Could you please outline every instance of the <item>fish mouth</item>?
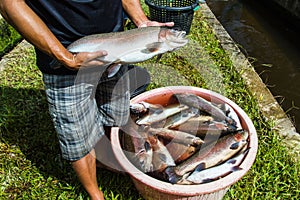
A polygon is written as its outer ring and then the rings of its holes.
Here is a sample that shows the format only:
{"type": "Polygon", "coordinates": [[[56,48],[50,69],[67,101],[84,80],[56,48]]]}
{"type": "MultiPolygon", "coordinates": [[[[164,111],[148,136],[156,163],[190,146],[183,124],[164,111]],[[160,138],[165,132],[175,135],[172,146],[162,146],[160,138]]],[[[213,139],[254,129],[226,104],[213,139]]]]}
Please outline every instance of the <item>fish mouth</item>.
{"type": "Polygon", "coordinates": [[[186,31],[179,30],[162,27],[159,34],[159,42],[164,42],[170,47],[173,49],[175,49],[183,46],[187,44],[188,43],[188,39],[186,37],[186,31]]]}
{"type": "Polygon", "coordinates": [[[173,35],[177,38],[185,38],[186,36],[186,31],[182,31],[174,29],[170,29],[170,33],[172,33],[172,35],[173,35]]]}
{"type": "Polygon", "coordinates": [[[167,41],[172,41],[174,43],[185,45],[188,41],[188,39],[186,37],[186,32],[184,31],[179,31],[174,29],[170,29],[169,34],[166,35],[166,36],[167,41]]]}
{"type": "Polygon", "coordinates": [[[174,49],[178,49],[177,48],[185,46],[188,42],[188,39],[184,38],[175,38],[177,39],[168,40],[167,39],[166,44],[170,47],[174,49]]]}

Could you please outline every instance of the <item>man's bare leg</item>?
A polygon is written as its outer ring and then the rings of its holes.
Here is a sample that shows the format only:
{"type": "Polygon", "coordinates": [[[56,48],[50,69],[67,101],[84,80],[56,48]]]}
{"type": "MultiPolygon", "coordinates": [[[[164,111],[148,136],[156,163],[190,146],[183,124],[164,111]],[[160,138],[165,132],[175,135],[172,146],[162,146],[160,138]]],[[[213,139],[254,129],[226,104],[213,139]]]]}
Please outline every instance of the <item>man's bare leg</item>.
{"type": "Polygon", "coordinates": [[[72,166],[80,181],[83,186],[86,190],[90,196],[91,200],[104,200],[104,197],[102,192],[98,187],[98,185],[96,175],[96,159],[95,155],[94,150],[88,154],[84,157],[77,161],[72,162],[72,166]]]}

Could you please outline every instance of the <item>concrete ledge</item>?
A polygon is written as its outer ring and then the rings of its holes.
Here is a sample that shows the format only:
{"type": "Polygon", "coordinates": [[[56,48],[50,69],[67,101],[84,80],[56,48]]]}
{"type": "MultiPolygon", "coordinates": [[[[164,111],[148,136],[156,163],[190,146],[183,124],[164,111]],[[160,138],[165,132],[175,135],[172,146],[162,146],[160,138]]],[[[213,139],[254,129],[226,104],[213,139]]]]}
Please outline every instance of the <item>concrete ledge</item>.
{"type": "Polygon", "coordinates": [[[201,11],[204,15],[206,21],[208,21],[216,36],[220,41],[221,46],[226,52],[229,56],[232,61],[235,68],[241,75],[250,90],[259,103],[259,106],[266,120],[271,120],[275,123],[273,128],[283,139],[283,141],[288,148],[292,151],[296,159],[300,160],[300,134],[296,132],[296,130],[293,124],[281,107],[275,99],[269,90],[255,71],[253,67],[249,61],[246,57],[240,50],[237,45],[211,11],[207,4],[203,4],[201,11]]]}
{"type": "MultiPolygon", "coordinates": [[[[6,67],[10,64],[8,63],[13,63],[15,59],[20,59],[20,55],[25,55],[27,54],[25,53],[22,54],[22,52],[25,52],[29,50],[27,49],[34,48],[32,45],[25,40],[22,40],[18,45],[13,48],[10,52],[4,55],[0,61],[0,72],[6,67]]],[[[27,59],[23,57],[21,57],[24,59],[27,59]]]]}

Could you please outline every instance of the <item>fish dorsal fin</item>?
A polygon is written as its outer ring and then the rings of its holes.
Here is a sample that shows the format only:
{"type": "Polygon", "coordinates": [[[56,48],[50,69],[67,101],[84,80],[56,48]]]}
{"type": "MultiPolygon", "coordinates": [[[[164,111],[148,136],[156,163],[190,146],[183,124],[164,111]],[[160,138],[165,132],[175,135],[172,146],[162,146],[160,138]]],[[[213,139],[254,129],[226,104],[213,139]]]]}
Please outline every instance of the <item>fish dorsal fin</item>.
{"type": "Polygon", "coordinates": [[[155,52],[159,50],[161,47],[163,43],[161,42],[153,42],[155,43],[147,44],[146,47],[147,51],[151,52],[155,52]]]}

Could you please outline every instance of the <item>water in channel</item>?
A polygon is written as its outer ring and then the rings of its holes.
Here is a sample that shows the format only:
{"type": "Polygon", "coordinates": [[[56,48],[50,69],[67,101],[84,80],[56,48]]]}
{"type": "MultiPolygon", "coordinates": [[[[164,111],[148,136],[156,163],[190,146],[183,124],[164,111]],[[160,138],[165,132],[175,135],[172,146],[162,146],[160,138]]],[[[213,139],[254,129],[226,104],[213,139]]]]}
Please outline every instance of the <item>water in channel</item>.
{"type": "Polygon", "coordinates": [[[278,12],[278,10],[260,1],[253,1],[257,3],[251,3],[251,1],[241,0],[206,0],[207,4],[226,30],[241,48],[241,49],[253,64],[255,69],[281,106],[295,125],[297,132],[300,132],[300,43],[299,30],[300,24],[292,24],[292,20],[285,18],[286,14],[278,12]]]}

